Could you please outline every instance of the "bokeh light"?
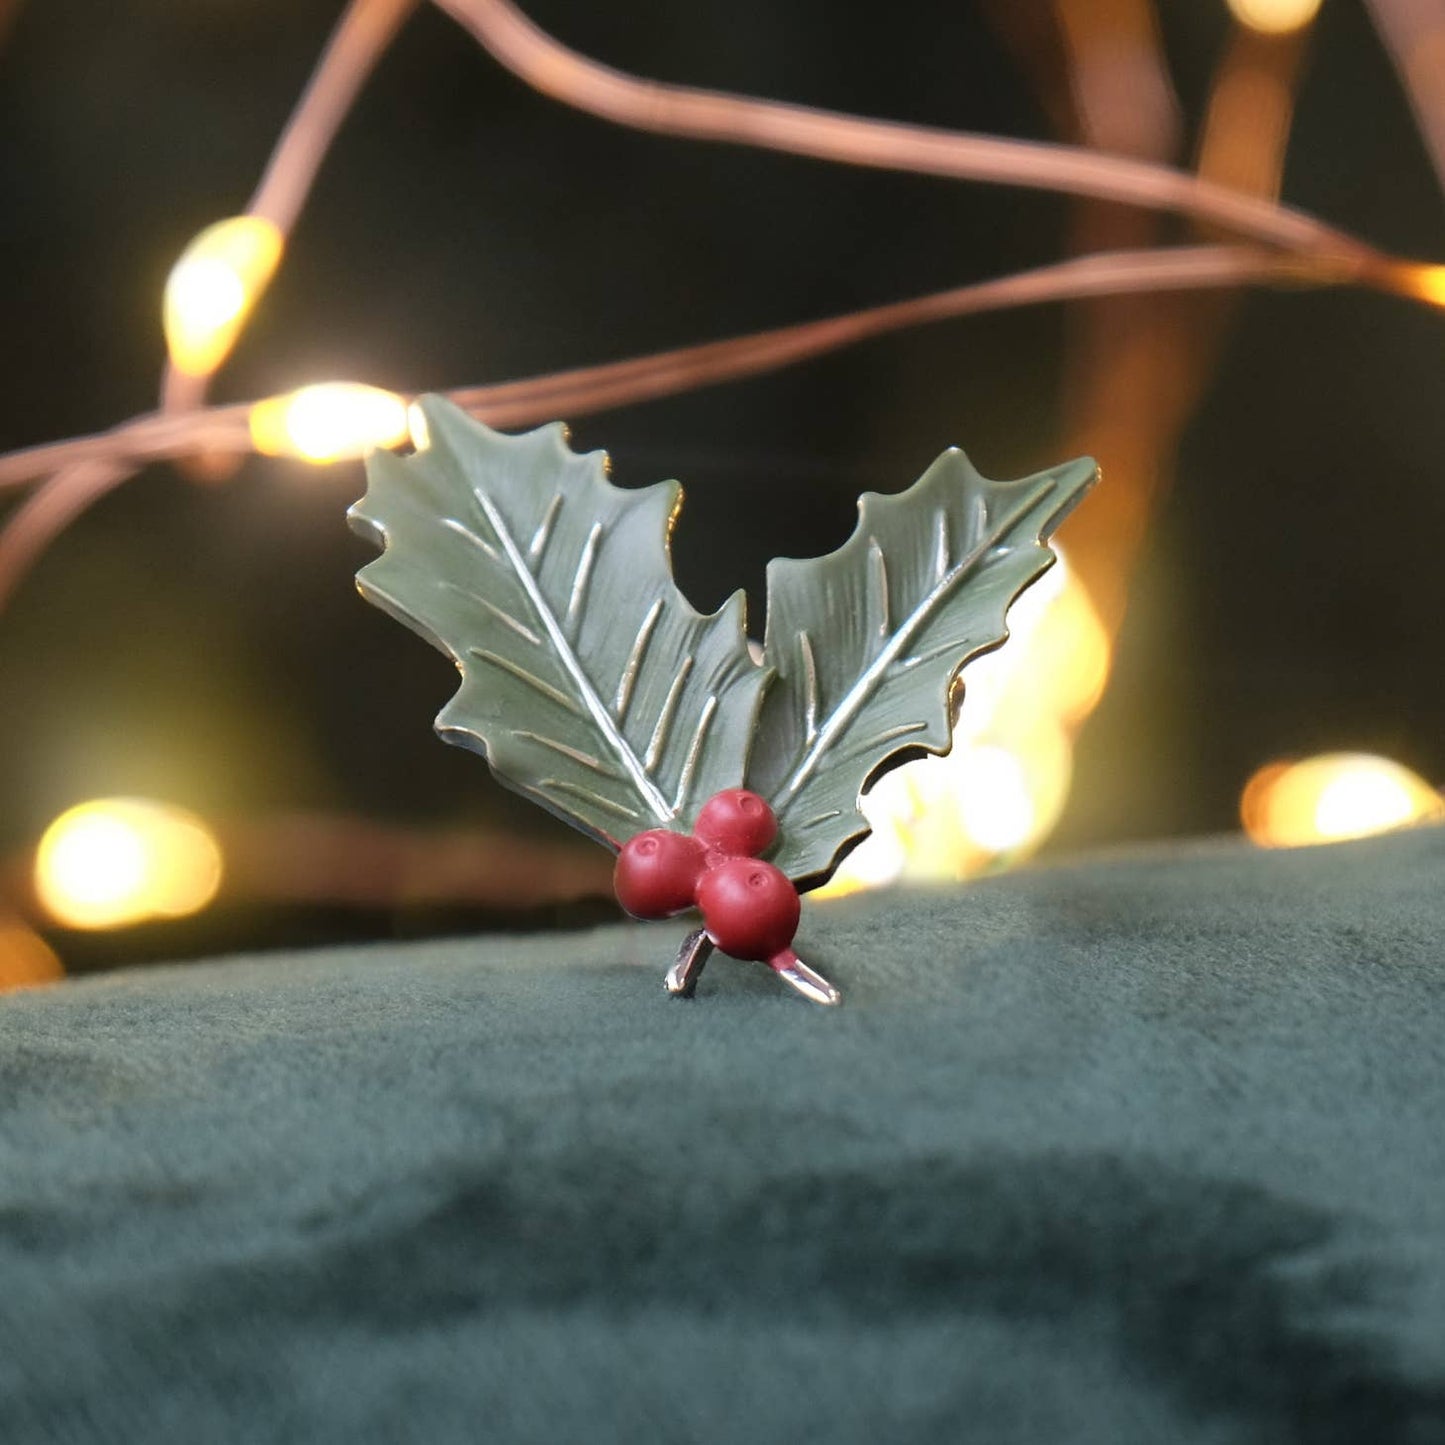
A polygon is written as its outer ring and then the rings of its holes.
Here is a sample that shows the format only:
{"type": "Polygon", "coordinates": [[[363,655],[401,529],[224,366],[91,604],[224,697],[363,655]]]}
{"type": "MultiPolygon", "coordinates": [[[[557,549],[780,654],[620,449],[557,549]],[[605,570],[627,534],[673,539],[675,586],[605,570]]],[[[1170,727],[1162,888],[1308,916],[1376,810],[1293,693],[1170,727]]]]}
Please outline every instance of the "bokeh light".
{"type": "Polygon", "coordinates": [[[280,260],[284,244],[282,234],[273,223],[257,216],[239,216],[220,221],[202,231],[192,240],[173,267],[166,283],[163,301],[163,326],[171,362],[178,371],[193,376],[207,376],[221,364],[233,345],[249,312],[269,281],[280,260]]]}
{"type": "Polygon", "coordinates": [[[34,931],[17,920],[0,915],[0,992],[42,985],[58,981],[64,976],[64,970],[54,950],[34,931]]]}
{"type": "Polygon", "coordinates": [[[408,405],[402,397],[386,390],[357,383],[338,382],[313,384],[286,395],[255,403],[250,412],[250,432],[256,449],[266,455],[296,457],[318,465],[358,458],[374,448],[400,445],[412,437],[408,405]]]}
{"type": "Polygon", "coordinates": [[[1006,855],[1027,847],[1042,831],[1042,819],[1037,792],[1038,771],[1030,769],[1029,760],[999,745],[982,745],[959,750],[959,823],[965,835],[985,854],[1006,855]]]}
{"type": "Polygon", "coordinates": [[[1403,765],[1373,754],[1342,752],[1315,756],[1299,761],[1270,763],[1256,772],[1245,787],[1241,801],[1241,816],[1246,833],[1255,843],[1268,847],[1304,846],[1372,835],[1408,825],[1445,817],[1445,800],[1429,784],[1403,765]]]}
{"type": "Polygon", "coordinates": [[[1270,35],[1285,35],[1296,31],[1311,23],[1319,11],[1321,0],[1228,0],[1229,9],[1237,22],[1258,33],[1270,35]]]}
{"type": "Polygon", "coordinates": [[[201,819],[183,809],[142,799],[110,798],[85,802],[61,814],[45,832],[36,851],[34,881],[38,900],[57,922],[72,928],[99,929],[129,925],[154,918],[173,918],[196,912],[213,900],[222,879],[222,857],[219,843],[201,819]]]}
{"type": "Polygon", "coordinates": [[[1404,294],[1412,296],[1440,307],[1445,307],[1445,265],[1434,263],[1402,263],[1394,267],[1391,272],[1395,286],[1404,294]]]}

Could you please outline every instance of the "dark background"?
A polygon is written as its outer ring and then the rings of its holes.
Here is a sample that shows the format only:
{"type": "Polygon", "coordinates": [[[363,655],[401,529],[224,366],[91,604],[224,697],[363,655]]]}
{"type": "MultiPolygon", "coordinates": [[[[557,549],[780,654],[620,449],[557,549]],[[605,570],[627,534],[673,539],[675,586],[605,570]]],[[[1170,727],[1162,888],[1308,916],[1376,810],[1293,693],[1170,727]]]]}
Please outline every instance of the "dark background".
{"type": "MultiPolygon", "coordinates": [[[[1069,203],[1046,195],[863,171],[622,131],[532,94],[440,14],[423,8],[381,65],[328,160],[278,277],[214,394],[229,401],[345,376],[410,392],[521,376],[808,319],[1004,273],[1062,256],[1069,203]]],[[[1384,751],[1438,782],[1445,776],[1445,682],[1440,663],[1444,314],[1370,293],[1248,295],[1143,554],[1109,695],[1081,735],[1073,799],[1051,850],[1234,828],[1243,781],[1272,755],[1347,747],[1384,751]]],[[[202,487],[156,467],[103,502],[53,548],[0,619],[0,849],[21,848],[61,809],[94,794],[152,794],[217,817],[316,808],[410,821],[493,821],[545,835],[552,822],[499,790],[472,756],[436,743],[429,722],[454,685],[449,663],[357,599],[350,577],[370,552],[343,524],[361,471],[252,460],[225,485],[202,487]]],[[[0,450],[97,429],[152,407],[162,360],[158,299],[170,263],[199,227],[241,208],[341,6],[316,0],[33,1],[20,7],[0,48],[0,450]]],[[[580,420],[575,444],[608,447],[624,484],[680,476],[689,496],[673,548],[682,585],[705,608],[742,583],[756,600],[768,556],[827,551],[849,531],[857,492],[905,486],[946,443],[961,443],[988,475],[1017,475],[1058,459],[1062,309],[1052,306],[913,331],[773,376],[580,420]]],[[[532,0],[531,16],[582,52],[646,75],[950,127],[1051,139],[1044,114],[996,34],[971,7],[902,0],[883,9],[791,0],[575,6],[532,0]]],[[[1445,211],[1393,74],[1359,5],[1326,0],[1311,42],[1283,197],[1389,249],[1429,258],[1445,253],[1445,211]]],[[[1230,23],[1223,4],[1170,0],[1161,7],[1175,79],[1191,127],[1230,23]]],[[[183,943],[213,943],[198,921],[183,943]]]]}

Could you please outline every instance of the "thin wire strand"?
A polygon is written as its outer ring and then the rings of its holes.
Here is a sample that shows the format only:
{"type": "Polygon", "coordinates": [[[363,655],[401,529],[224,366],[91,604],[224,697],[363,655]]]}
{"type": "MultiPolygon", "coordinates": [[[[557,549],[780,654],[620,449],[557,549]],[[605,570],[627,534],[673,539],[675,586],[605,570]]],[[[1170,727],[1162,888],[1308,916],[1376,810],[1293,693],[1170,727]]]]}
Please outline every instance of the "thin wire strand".
{"type": "MultiPolygon", "coordinates": [[[[290,236],[314,184],[318,171],[361,89],[407,19],[416,8],[419,0],[351,0],[332,32],[268,159],[267,165],[245,211],[271,221],[286,239],[290,236]]],[[[177,413],[200,407],[206,397],[212,375],[188,376],[167,364],[161,380],[161,409],[177,413]]]]}
{"type": "Polygon", "coordinates": [[[508,0],[434,0],[475,37],[495,59],[534,88],[566,104],[630,128],[688,138],[753,146],[848,164],[1053,191],[1180,213],[1269,244],[1330,258],[1366,270],[1381,258],[1374,248],[1310,215],[1209,183],[1183,171],[1070,146],[1016,140],[859,117],[815,108],[645,80],[584,57],[542,31],[508,0]]]}
{"type": "MultiPolygon", "coordinates": [[[[1277,283],[1326,283],[1332,278],[1293,258],[1255,248],[1220,245],[1102,253],[834,317],[656,353],[647,356],[447,392],[449,398],[495,426],[524,426],[561,414],[578,416],[755,375],[796,363],[897,330],[987,312],[1098,295],[1202,289],[1277,283]]],[[[251,402],[180,414],[146,413],[105,432],[0,454],[0,489],[24,486],[76,462],[111,461],[132,466],[204,452],[246,453],[253,450],[247,420],[251,402]]]]}
{"type": "Polygon", "coordinates": [[[56,471],[21,504],[0,532],[0,611],[5,608],[21,581],[50,544],[85,510],[134,474],[135,466],[106,460],[82,460],[56,471]]]}
{"type": "MultiPolygon", "coordinates": [[[[1312,278],[1297,260],[1252,248],[1214,246],[1098,255],[829,319],[521,381],[461,389],[446,393],[454,402],[495,426],[525,426],[559,415],[575,417],[771,371],[907,327],[1020,306],[1126,292],[1214,289],[1312,278]]],[[[242,405],[171,416],[151,413],[103,435],[0,457],[0,483],[14,484],[51,471],[55,474],[20,507],[0,533],[0,610],[48,545],[86,507],[152,460],[196,453],[253,450],[242,405]]]]}
{"type": "Polygon", "coordinates": [[[286,235],[292,230],[307,199],[320,166],[361,89],[406,20],[415,9],[419,0],[353,0],[339,21],[282,132],[247,208],[248,213],[271,220],[286,235]]]}
{"type": "Polygon", "coordinates": [[[771,371],[905,328],[1010,308],[1096,296],[1146,291],[1206,290],[1311,278],[1309,271],[1291,258],[1249,247],[1210,246],[1104,253],[828,319],[671,351],[640,359],[565,372],[519,382],[457,390],[447,394],[453,401],[495,426],[522,426],[558,415],[575,417],[771,371]]]}
{"type": "MultiPolygon", "coordinates": [[[[536,88],[565,102],[635,128],[702,139],[748,144],[852,164],[1055,190],[1187,214],[1297,252],[1293,263],[1233,248],[1183,248],[1159,257],[1147,252],[1100,255],[855,314],[608,365],[455,393],[461,402],[500,425],[526,425],[552,410],[575,416],[774,369],[904,326],[1049,300],[1139,291],[1223,287],[1293,278],[1389,286],[1399,264],[1359,240],[1307,216],[1161,166],[1071,148],[944,131],[641,80],[580,56],[541,31],[507,0],[436,0],[498,60],[536,88]]],[[[0,489],[50,475],[50,483],[11,516],[0,535],[0,607],[52,538],[94,499],[155,458],[250,451],[243,407],[202,409],[206,383],[184,385],[168,370],[161,411],[102,434],[0,456],[0,489]]],[[[415,4],[415,0],[351,0],[277,144],[251,205],[286,229],[295,222],[330,144],[364,81],[415,4]]]]}
{"type": "Polygon", "coordinates": [[[1391,57],[1423,139],[1438,183],[1445,189],[1445,20],[1438,0],[1364,0],[1383,43],[1391,57]]]}

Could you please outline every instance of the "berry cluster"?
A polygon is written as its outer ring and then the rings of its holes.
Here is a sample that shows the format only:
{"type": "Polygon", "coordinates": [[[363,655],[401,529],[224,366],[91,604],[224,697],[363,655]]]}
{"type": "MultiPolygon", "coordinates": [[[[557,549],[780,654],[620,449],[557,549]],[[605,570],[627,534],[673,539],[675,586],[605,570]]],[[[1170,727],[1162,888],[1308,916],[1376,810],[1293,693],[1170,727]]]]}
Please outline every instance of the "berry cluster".
{"type": "Polygon", "coordinates": [[[634,836],[620,851],[614,877],[616,896],[628,913],[643,919],[661,919],[695,906],[701,910],[708,937],[716,946],[737,959],[772,962],[788,952],[800,918],[800,899],[788,876],[758,856],[774,843],[777,821],[766,800],[745,789],[728,789],[714,795],[700,810],[691,835],[657,828],[634,836]]]}

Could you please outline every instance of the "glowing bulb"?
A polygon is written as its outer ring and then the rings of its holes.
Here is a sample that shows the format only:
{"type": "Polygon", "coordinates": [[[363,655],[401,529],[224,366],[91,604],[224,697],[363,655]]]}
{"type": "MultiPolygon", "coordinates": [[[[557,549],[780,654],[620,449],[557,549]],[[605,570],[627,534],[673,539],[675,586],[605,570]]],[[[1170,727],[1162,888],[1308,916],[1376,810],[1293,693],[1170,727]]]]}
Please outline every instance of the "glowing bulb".
{"type": "Polygon", "coordinates": [[[1228,0],[1229,9],[1238,23],[1259,33],[1271,35],[1284,35],[1299,30],[1313,21],[1320,7],[1321,0],[1228,0]]]}
{"type": "Polygon", "coordinates": [[[1445,265],[1426,263],[1405,262],[1395,265],[1390,272],[1397,290],[1407,295],[1440,307],[1445,307],[1445,265]]]}
{"type": "Polygon", "coordinates": [[[1411,821],[1414,815],[1414,803],[1409,786],[1402,779],[1372,770],[1350,769],[1326,783],[1317,800],[1314,811],[1314,825],[1322,837],[1347,838],[1391,829],[1411,821]]]}
{"type": "Polygon", "coordinates": [[[272,222],[256,216],[239,216],[220,221],[202,231],[191,241],[173,267],[166,283],[163,302],[163,325],[171,361],[178,371],[195,376],[210,375],[229,353],[250,310],[274,273],[283,249],[283,235],[272,222]]]}
{"type": "Polygon", "coordinates": [[[253,444],[262,454],[295,456],[318,465],[359,457],[374,448],[398,446],[410,438],[409,408],[404,399],[389,391],[356,383],[339,382],[310,385],[290,394],[257,402],[251,409],[249,421],[253,444]]]}
{"type": "Polygon", "coordinates": [[[105,928],[122,926],[157,917],[175,917],[195,912],[210,903],[220,885],[222,861],[218,842],[200,819],[182,809],[138,799],[114,798],[83,803],[65,812],[50,825],[40,841],[35,860],[35,890],[43,906],[59,923],[76,928],[105,928]]]}
{"type": "Polygon", "coordinates": [[[984,853],[1003,854],[1021,848],[1033,838],[1037,830],[1038,816],[1024,760],[999,746],[983,746],[965,751],[960,761],[959,788],[963,799],[962,826],[965,833],[984,853]]]}
{"type": "Polygon", "coordinates": [[[1258,771],[1247,784],[1241,800],[1241,814],[1246,833],[1259,845],[1274,847],[1299,846],[1367,836],[1414,823],[1445,817],[1445,800],[1421,778],[1403,766],[1385,758],[1363,753],[1336,753],[1316,756],[1299,762],[1270,764],[1258,771]]]}
{"type": "Polygon", "coordinates": [[[1007,742],[995,739],[980,741],[955,734],[953,752],[943,757],[928,755],[885,773],[861,799],[861,808],[873,831],[840,865],[831,880],[814,895],[825,899],[900,882],[940,882],[970,877],[1018,861],[1037,849],[1055,825],[1068,795],[1073,753],[1065,732],[1045,718],[1010,733],[1007,742]]]}

